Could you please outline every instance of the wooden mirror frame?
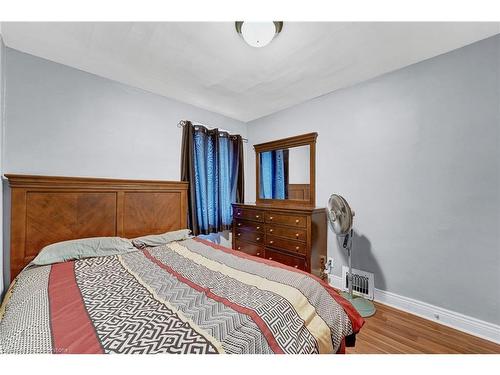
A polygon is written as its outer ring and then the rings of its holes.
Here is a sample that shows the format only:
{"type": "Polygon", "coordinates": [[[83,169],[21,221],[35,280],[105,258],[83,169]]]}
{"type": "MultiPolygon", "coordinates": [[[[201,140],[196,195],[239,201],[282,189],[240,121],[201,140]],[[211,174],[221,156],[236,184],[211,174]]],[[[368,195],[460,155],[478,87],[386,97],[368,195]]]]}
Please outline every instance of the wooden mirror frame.
{"type": "Polygon", "coordinates": [[[316,132],[280,139],[273,141],[254,145],[256,162],[256,203],[261,205],[286,206],[302,206],[315,207],[315,161],[316,141],[318,134],[316,132]],[[310,195],[309,200],[285,199],[264,199],[260,198],[260,153],[274,150],[294,148],[300,146],[310,146],[310,179],[309,183],[310,187],[310,195]]]}

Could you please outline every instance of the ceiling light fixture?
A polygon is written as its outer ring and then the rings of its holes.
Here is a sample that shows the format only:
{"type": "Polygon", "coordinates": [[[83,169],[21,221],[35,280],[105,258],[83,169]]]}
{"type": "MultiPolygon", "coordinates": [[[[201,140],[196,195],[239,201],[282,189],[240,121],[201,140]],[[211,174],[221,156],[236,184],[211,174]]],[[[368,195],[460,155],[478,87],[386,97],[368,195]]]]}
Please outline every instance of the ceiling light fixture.
{"type": "Polygon", "coordinates": [[[236,30],[245,41],[250,46],[259,48],[268,45],[281,31],[283,27],[283,21],[263,22],[250,22],[236,21],[235,24],[236,30]]]}

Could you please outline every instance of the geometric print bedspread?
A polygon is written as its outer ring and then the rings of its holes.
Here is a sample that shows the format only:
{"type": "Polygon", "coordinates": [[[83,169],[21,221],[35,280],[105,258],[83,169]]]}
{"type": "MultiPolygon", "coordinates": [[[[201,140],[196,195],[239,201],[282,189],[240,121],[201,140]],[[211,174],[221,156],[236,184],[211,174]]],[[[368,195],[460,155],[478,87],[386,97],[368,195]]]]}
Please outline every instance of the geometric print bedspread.
{"type": "Polygon", "coordinates": [[[261,354],[274,353],[343,353],[346,337],[356,334],[363,324],[363,320],[346,300],[327,284],[314,276],[294,268],[222,247],[201,239],[194,238],[154,248],[148,248],[119,255],[89,258],[43,266],[26,268],[17,278],[7,294],[0,312],[0,353],[208,353],[261,354]]]}

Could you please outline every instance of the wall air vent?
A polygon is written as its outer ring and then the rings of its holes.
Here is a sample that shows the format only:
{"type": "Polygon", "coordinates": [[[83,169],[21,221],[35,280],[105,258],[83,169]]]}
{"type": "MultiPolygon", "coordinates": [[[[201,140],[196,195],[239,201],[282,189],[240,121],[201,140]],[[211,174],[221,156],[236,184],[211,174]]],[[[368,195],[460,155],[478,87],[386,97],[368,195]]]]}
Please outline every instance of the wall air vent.
{"type": "MultiPolygon", "coordinates": [[[[359,270],[352,268],[353,276],[353,294],[372,300],[374,299],[374,275],[375,274],[359,270]]],[[[342,290],[347,292],[348,288],[348,272],[349,268],[346,266],[342,266],[342,290]]]]}

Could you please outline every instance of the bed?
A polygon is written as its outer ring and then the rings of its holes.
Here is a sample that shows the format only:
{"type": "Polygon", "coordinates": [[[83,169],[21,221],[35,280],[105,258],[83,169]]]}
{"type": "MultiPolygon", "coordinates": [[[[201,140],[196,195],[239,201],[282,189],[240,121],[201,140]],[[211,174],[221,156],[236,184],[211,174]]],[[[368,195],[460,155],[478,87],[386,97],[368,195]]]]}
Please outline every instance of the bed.
{"type": "Polygon", "coordinates": [[[252,354],[343,353],[346,346],[354,345],[355,335],[363,325],[363,320],[346,300],[327,284],[310,274],[275,262],[247,255],[189,235],[181,229],[186,227],[187,184],[176,182],[141,181],[51,177],[8,175],[11,188],[11,276],[13,280],[0,309],[0,353],[227,353],[252,354]],[[56,242],[88,237],[115,236],[125,239],[165,232],[186,234],[177,239],[153,246],[144,245],[110,253],[102,256],[83,256],[73,259],[54,259],[51,263],[43,265],[30,264],[44,246],[56,242]]]}

